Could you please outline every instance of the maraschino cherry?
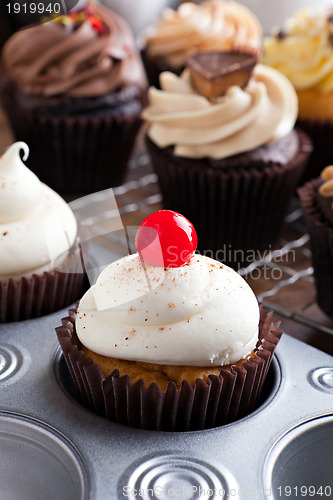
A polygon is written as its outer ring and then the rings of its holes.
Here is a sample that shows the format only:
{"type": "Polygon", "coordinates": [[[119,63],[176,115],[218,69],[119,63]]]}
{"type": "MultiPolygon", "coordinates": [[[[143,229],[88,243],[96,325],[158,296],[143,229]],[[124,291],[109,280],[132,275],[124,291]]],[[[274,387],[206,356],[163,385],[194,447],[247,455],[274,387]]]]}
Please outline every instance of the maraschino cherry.
{"type": "Polygon", "coordinates": [[[197,234],[191,222],[182,215],[176,212],[169,210],[161,210],[151,214],[141,223],[136,234],[135,241],[135,247],[142,261],[154,265],[164,267],[179,267],[183,266],[189,262],[195,251],[197,246],[197,234]]]}

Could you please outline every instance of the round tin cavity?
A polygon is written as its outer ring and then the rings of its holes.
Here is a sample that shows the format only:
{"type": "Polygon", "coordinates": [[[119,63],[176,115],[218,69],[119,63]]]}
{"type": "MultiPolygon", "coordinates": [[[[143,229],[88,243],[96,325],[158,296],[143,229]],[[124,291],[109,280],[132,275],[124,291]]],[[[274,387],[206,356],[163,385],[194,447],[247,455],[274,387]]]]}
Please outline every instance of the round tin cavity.
{"type": "Polygon", "coordinates": [[[167,454],[150,457],[133,464],[126,473],[122,476],[118,485],[118,493],[120,498],[123,495],[130,499],[134,499],[138,498],[138,493],[143,500],[151,500],[157,498],[165,500],[171,498],[180,498],[183,500],[201,499],[208,498],[212,500],[223,500],[230,497],[238,499],[238,489],[236,481],[229,471],[225,470],[219,472],[209,464],[200,460],[189,458],[174,454],[167,454]]]}
{"type": "Polygon", "coordinates": [[[332,474],[333,466],[333,414],[316,418],[301,424],[284,435],[274,446],[271,450],[266,461],[264,472],[265,489],[267,498],[273,499],[294,498],[298,497],[319,499],[332,498],[333,494],[332,474]]]}
{"type": "Polygon", "coordinates": [[[88,496],[88,477],[82,459],[72,444],[63,436],[54,429],[34,419],[25,416],[4,412],[0,412],[0,454],[3,458],[0,463],[1,500],[35,500],[39,499],[58,500],[86,500],[88,496]]]}

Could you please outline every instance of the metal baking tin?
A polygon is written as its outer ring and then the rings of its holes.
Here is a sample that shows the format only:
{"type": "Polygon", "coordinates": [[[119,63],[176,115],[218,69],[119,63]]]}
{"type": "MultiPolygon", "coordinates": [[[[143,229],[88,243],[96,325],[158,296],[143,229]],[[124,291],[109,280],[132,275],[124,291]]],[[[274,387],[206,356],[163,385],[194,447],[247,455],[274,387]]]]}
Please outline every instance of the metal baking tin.
{"type": "Polygon", "coordinates": [[[265,388],[264,399],[258,409],[250,415],[234,423],[209,430],[181,433],[147,431],[126,427],[106,420],[91,413],[77,402],[67,368],[58,345],[54,329],[68,312],[64,310],[42,318],[18,323],[0,325],[0,500],[86,500],[179,498],[183,499],[234,499],[327,498],[333,497],[333,361],[332,357],[284,334],[276,350],[265,388]],[[301,495],[301,486],[316,488],[316,495],[301,495]]]}

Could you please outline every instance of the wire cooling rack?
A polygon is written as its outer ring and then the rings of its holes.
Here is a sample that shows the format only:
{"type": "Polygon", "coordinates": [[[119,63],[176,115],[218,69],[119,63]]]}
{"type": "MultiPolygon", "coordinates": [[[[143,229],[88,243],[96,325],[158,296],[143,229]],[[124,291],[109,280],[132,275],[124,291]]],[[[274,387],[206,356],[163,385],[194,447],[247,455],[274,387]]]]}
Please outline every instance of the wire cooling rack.
{"type": "MultiPolygon", "coordinates": [[[[248,266],[238,271],[246,279],[263,305],[284,317],[333,336],[333,321],[325,315],[316,304],[316,293],[311,262],[311,251],[309,247],[309,236],[302,218],[302,212],[298,199],[292,200],[289,212],[286,218],[283,236],[277,244],[248,266]]],[[[130,251],[134,251],[134,235],[139,224],[150,213],[161,208],[162,199],[158,189],[157,178],[152,171],[148,155],[143,151],[137,150],[130,161],[127,182],[121,186],[96,193],[72,202],[72,207],[79,212],[91,232],[92,237],[98,239],[98,244],[110,251],[116,256],[126,255],[130,251]]]]}

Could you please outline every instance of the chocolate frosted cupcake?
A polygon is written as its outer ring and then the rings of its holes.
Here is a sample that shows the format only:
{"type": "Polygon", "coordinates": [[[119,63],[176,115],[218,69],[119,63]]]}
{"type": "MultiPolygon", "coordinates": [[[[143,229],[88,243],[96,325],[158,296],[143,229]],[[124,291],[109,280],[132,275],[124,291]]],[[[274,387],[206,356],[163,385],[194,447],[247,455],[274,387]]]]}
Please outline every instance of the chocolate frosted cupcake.
{"type": "Polygon", "coordinates": [[[299,193],[304,213],[306,224],[310,235],[310,239],[315,282],[317,290],[317,301],[322,310],[329,316],[333,318],[333,166],[329,166],[324,169],[320,178],[318,178],[309,182],[299,189],[299,193]]]}
{"type": "Polygon", "coordinates": [[[113,263],[102,272],[96,283],[82,298],[77,310],[70,311],[70,315],[56,331],[77,390],[84,404],[99,415],[123,424],[143,428],[161,430],[195,430],[217,426],[241,418],[255,408],[269,367],[273,352],[281,334],[267,311],[260,311],[254,294],[245,281],[232,269],[212,259],[195,254],[196,236],[193,226],[181,215],[170,211],[160,211],[149,216],[140,227],[136,237],[137,254],[130,255],[113,263]]]}
{"type": "Polygon", "coordinates": [[[311,138],[314,148],[303,176],[302,182],[318,177],[325,166],[333,162],[332,138],[333,134],[333,81],[332,76],[333,54],[333,8],[326,8],[319,10],[302,10],[286,21],[282,29],[276,30],[272,36],[265,39],[264,44],[264,53],[262,62],[281,71],[294,85],[299,100],[298,124],[311,138]]]}
{"type": "Polygon", "coordinates": [[[150,124],[147,139],[147,147],[155,170],[158,176],[164,208],[180,211],[193,222],[199,234],[199,250],[235,268],[247,265],[279,238],[290,198],[295,191],[311,148],[310,140],[302,133],[293,129],[297,114],[297,99],[292,85],[281,73],[262,65],[256,65],[255,55],[242,52],[224,52],[200,53],[188,57],[189,68],[179,77],[167,71],[161,75],[161,91],[151,87],[149,91],[150,105],[143,111],[143,116],[150,124]]]}
{"type": "Polygon", "coordinates": [[[2,104],[7,114],[16,138],[28,142],[32,152],[28,165],[42,180],[61,193],[85,193],[97,191],[121,184],[125,176],[127,163],[140,123],[140,114],[144,99],[146,83],[142,64],[134,46],[133,37],[125,21],[110,11],[99,6],[93,10],[89,6],[84,9],[16,33],[7,42],[3,51],[3,60],[8,76],[2,88],[2,104]]]}
{"type": "Polygon", "coordinates": [[[47,314],[72,304],[80,296],[84,275],[82,267],[77,223],[74,215],[70,208],[60,196],[40,181],[20,160],[20,151],[24,150],[24,159],[28,158],[29,148],[25,143],[15,143],[0,158],[0,323],[28,319],[47,314]]]}
{"type": "Polygon", "coordinates": [[[262,31],[259,22],[253,13],[244,6],[234,1],[218,0],[209,0],[198,4],[188,2],[182,3],[176,11],[169,8],[164,10],[163,17],[156,22],[145,38],[142,55],[150,84],[159,88],[159,73],[168,70],[180,75],[185,66],[187,54],[196,51],[229,50],[236,46],[242,46],[256,48],[261,47],[262,31]]]}

